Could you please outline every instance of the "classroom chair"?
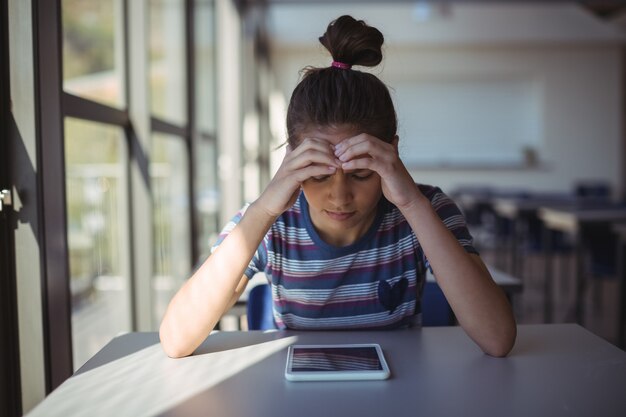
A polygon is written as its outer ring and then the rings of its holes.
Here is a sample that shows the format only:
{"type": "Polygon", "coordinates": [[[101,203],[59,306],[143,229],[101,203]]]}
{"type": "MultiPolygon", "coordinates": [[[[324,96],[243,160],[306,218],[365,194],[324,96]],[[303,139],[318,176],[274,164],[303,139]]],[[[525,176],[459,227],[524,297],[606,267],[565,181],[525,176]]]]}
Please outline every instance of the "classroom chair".
{"type": "Polygon", "coordinates": [[[271,291],[271,287],[267,284],[260,284],[252,288],[249,293],[246,309],[247,311],[247,316],[248,330],[263,330],[276,329],[276,327],[273,316],[273,303],[271,291]]]}
{"type": "Polygon", "coordinates": [[[422,317],[422,327],[447,326],[454,325],[456,320],[453,312],[439,285],[435,282],[427,281],[424,286],[421,303],[422,317]]]}

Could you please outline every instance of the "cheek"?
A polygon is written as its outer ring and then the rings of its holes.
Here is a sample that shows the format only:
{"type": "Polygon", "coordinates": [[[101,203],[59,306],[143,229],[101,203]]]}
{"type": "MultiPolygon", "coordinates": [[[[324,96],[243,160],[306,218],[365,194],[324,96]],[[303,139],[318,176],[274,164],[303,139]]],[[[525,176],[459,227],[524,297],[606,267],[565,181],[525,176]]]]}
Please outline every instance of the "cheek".
{"type": "Polygon", "coordinates": [[[301,187],[304,194],[306,198],[309,203],[315,206],[317,201],[323,198],[324,194],[324,189],[322,185],[314,183],[310,181],[305,181],[301,187]]]}
{"type": "Polygon", "coordinates": [[[370,206],[372,205],[376,205],[380,199],[382,195],[382,190],[380,180],[371,179],[373,180],[363,183],[357,185],[358,191],[357,195],[362,204],[370,206]]]}

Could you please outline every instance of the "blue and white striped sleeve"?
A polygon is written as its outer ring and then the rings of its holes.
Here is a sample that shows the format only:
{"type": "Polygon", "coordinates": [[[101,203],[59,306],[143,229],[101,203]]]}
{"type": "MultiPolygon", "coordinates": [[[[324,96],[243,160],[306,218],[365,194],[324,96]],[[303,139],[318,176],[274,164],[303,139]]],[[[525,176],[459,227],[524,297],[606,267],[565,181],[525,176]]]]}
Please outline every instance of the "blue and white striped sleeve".
{"type": "MultiPolygon", "coordinates": [[[[461,246],[469,253],[478,254],[473,244],[473,238],[468,230],[464,216],[458,207],[451,198],[446,195],[440,188],[421,185],[419,187],[422,192],[430,201],[434,209],[446,227],[455,237],[461,246]]],[[[428,261],[424,255],[424,260],[427,267],[432,270],[428,261]]]]}

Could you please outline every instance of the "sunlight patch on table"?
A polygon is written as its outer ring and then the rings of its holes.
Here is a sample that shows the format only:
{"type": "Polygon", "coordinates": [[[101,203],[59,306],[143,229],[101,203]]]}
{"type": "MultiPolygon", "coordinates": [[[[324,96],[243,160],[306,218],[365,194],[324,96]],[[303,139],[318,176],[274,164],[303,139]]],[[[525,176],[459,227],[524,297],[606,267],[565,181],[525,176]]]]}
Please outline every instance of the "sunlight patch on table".
{"type": "Polygon", "coordinates": [[[190,398],[295,343],[297,337],[293,336],[258,344],[178,359],[172,359],[166,356],[159,343],[84,373],[71,377],[55,390],[40,404],[29,413],[27,417],[82,416],[98,417],[145,416],[153,416],[172,408],[190,398]]]}

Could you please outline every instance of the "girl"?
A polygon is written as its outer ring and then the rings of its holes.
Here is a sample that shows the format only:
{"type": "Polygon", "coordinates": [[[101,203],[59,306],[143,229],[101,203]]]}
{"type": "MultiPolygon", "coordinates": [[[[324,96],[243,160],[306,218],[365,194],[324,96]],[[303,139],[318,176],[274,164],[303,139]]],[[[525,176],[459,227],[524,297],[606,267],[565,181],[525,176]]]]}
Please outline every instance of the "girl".
{"type": "Polygon", "coordinates": [[[493,281],[475,249],[461,213],[451,200],[438,188],[415,184],[399,157],[396,114],[387,88],[375,75],[352,69],[354,65],[372,67],[381,63],[383,36],[378,30],[348,16],[343,16],[330,23],[320,41],[332,56],[332,64],[325,68],[308,68],[292,95],[287,114],[288,146],[282,164],[269,184],[256,201],[244,207],[226,227],[209,257],[172,299],[160,326],[160,337],[165,352],[173,358],[191,354],[240,296],[251,276],[260,271],[266,274],[272,287],[275,322],[280,329],[371,329],[394,328],[419,324],[421,294],[425,278],[426,268],[430,267],[463,329],[488,355],[505,356],[512,349],[516,335],[516,326],[510,306],[503,293],[493,281]]]}

